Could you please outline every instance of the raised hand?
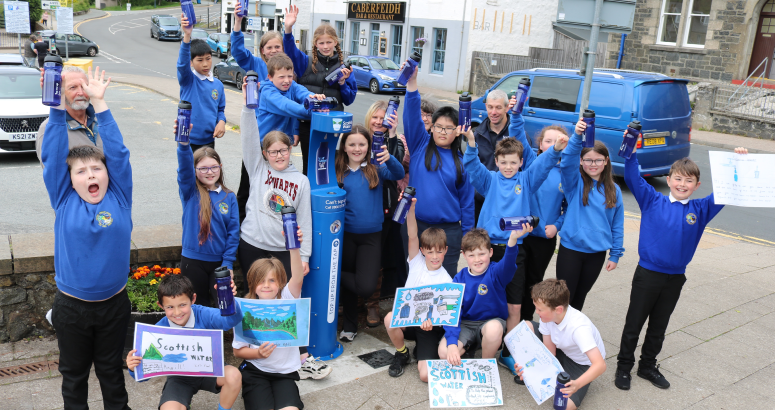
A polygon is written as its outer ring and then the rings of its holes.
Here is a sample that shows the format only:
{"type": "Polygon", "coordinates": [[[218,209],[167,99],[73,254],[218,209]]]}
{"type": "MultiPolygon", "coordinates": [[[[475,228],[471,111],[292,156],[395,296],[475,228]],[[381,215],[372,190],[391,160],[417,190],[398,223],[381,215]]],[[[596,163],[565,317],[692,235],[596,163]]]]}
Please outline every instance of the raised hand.
{"type": "Polygon", "coordinates": [[[576,135],[582,135],[587,127],[587,124],[580,118],[578,122],[576,123],[575,130],[576,135]]]}
{"type": "Polygon", "coordinates": [[[377,154],[377,159],[380,165],[383,164],[388,161],[390,157],[390,153],[389,153],[386,145],[382,145],[381,147],[382,151],[381,152],[377,154]]]}
{"type": "Polygon", "coordinates": [[[568,136],[562,135],[557,139],[557,140],[554,146],[555,151],[561,151],[566,147],[569,140],[568,136]]]}
{"type": "Polygon", "coordinates": [[[184,33],[184,42],[189,43],[191,39],[191,35],[193,28],[193,26],[188,24],[190,23],[184,13],[181,13],[181,27],[184,33]]]}
{"type": "Polygon", "coordinates": [[[341,69],[342,77],[339,81],[339,85],[344,85],[347,79],[350,75],[352,71],[353,70],[346,68],[341,69]]]}
{"type": "Polygon", "coordinates": [[[291,33],[293,26],[297,20],[299,9],[296,5],[291,5],[285,9],[285,33],[291,33]]]}
{"type": "Polygon", "coordinates": [[[240,15],[242,1],[237,1],[236,4],[233,15],[234,15],[234,20],[233,31],[238,32],[241,30],[241,23],[243,19],[240,15]]]}
{"type": "Polygon", "coordinates": [[[84,91],[92,101],[95,99],[100,100],[104,99],[105,92],[110,83],[111,79],[109,76],[106,82],[105,79],[105,73],[104,69],[100,74],[100,68],[98,65],[94,71],[90,68],[88,70],[87,77],[88,83],[82,79],[81,80],[84,91]]]}

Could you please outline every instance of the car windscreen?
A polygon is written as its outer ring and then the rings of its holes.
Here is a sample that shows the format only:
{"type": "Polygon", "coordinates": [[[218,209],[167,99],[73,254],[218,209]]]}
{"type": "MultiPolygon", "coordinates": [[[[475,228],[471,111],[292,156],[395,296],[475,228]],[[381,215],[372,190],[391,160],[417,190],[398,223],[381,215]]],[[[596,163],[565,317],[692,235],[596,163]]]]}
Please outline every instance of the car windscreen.
{"type": "Polygon", "coordinates": [[[224,43],[228,42],[230,38],[230,35],[228,34],[218,34],[218,41],[224,43]]]}
{"type": "Polygon", "coordinates": [[[208,36],[207,32],[201,31],[192,31],[192,33],[191,37],[195,39],[204,39],[208,37],[208,36]]]}
{"type": "Polygon", "coordinates": [[[641,101],[642,117],[649,120],[671,118],[680,118],[688,116],[691,111],[687,88],[684,82],[668,80],[656,83],[646,83],[641,86],[641,101]]]}
{"type": "Polygon", "coordinates": [[[173,18],[160,18],[159,21],[159,25],[162,26],[176,26],[179,24],[178,23],[177,19],[173,18]]]}
{"type": "Polygon", "coordinates": [[[394,70],[398,70],[399,66],[395,64],[392,60],[386,59],[370,59],[371,64],[375,69],[394,70]]]}
{"type": "Polygon", "coordinates": [[[0,73],[0,99],[17,99],[38,98],[42,98],[42,91],[40,85],[40,75],[36,74],[10,74],[0,73]]]}

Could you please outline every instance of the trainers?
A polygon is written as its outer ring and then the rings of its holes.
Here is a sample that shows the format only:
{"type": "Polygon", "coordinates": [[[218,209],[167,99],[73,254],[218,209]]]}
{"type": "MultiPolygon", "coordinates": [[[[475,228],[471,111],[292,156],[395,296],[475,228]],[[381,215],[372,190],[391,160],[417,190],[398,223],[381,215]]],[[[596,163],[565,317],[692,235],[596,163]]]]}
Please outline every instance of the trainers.
{"type": "Polygon", "coordinates": [[[631,386],[631,374],[623,370],[617,369],[615,375],[615,385],[618,389],[625,390],[629,390],[631,386]]]}
{"type": "Polygon", "coordinates": [[[355,338],[357,336],[357,332],[347,332],[343,330],[340,333],[339,337],[341,341],[346,342],[352,342],[355,338]]]}
{"type": "Polygon", "coordinates": [[[404,367],[410,362],[411,358],[408,351],[406,353],[402,353],[396,352],[393,360],[388,372],[391,377],[397,377],[401,376],[404,372],[404,367]]]}
{"type": "Polygon", "coordinates": [[[499,365],[509,370],[512,374],[516,376],[517,374],[514,367],[515,367],[515,360],[510,356],[505,357],[502,355],[503,351],[501,350],[497,360],[498,365],[499,365]]]}
{"type": "Polygon", "coordinates": [[[323,362],[313,356],[309,356],[298,371],[300,379],[304,379],[311,378],[317,380],[322,379],[326,377],[332,372],[332,368],[323,362]]]}
{"type": "Polygon", "coordinates": [[[639,366],[637,373],[638,376],[651,382],[655,386],[662,389],[666,389],[670,387],[670,384],[661,373],[658,369],[659,369],[659,364],[654,367],[649,367],[645,368],[639,366]]]}

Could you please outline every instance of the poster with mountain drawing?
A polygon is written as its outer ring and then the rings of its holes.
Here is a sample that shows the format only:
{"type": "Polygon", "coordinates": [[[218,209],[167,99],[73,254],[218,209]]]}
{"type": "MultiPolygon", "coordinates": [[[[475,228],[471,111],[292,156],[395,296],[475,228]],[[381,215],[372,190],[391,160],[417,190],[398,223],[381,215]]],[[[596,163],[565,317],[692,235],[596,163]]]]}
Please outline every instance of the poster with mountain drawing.
{"type": "Polygon", "coordinates": [[[309,340],[310,298],[296,299],[275,299],[269,300],[236,298],[237,303],[239,303],[243,313],[242,321],[234,328],[235,340],[256,345],[260,345],[266,342],[274,343],[277,347],[308,346],[309,340]]]}
{"type": "Polygon", "coordinates": [[[135,379],[139,381],[154,377],[175,375],[180,376],[194,376],[219,377],[224,375],[223,349],[223,330],[188,329],[157,326],[135,323],[134,349],[138,351],[134,355],[143,357],[141,364],[135,368],[135,379]]]}

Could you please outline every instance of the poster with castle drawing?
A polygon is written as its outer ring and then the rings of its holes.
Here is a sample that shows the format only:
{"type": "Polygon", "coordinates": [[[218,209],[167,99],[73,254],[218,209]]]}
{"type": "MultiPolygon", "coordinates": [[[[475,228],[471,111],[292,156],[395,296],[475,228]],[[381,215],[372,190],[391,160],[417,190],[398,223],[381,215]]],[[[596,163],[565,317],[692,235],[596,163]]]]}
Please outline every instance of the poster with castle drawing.
{"type": "Polygon", "coordinates": [[[434,326],[440,325],[457,326],[459,322],[460,311],[465,285],[456,283],[439,284],[409,288],[397,288],[392,313],[391,328],[402,327],[418,327],[429,318],[434,326]]]}
{"type": "Polygon", "coordinates": [[[135,368],[135,379],[139,381],[160,376],[193,376],[220,377],[224,375],[223,347],[223,330],[214,330],[175,328],[135,323],[135,340],[134,347],[137,351],[134,355],[142,357],[142,363],[135,368]]]}
{"type": "Polygon", "coordinates": [[[525,321],[523,321],[504,337],[504,342],[515,361],[524,367],[523,378],[525,385],[537,404],[541,404],[554,395],[557,374],[564,371],[558,360],[546,347],[543,343],[527,325],[525,321]]]}
{"type": "Polygon", "coordinates": [[[296,299],[254,299],[234,298],[242,309],[243,316],[241,323],[234,328],[235,340],[255,345],[260,345],[266,342],[274,343],[278,347],[309,346],[309,338],[310,298],[296,299]]]}

